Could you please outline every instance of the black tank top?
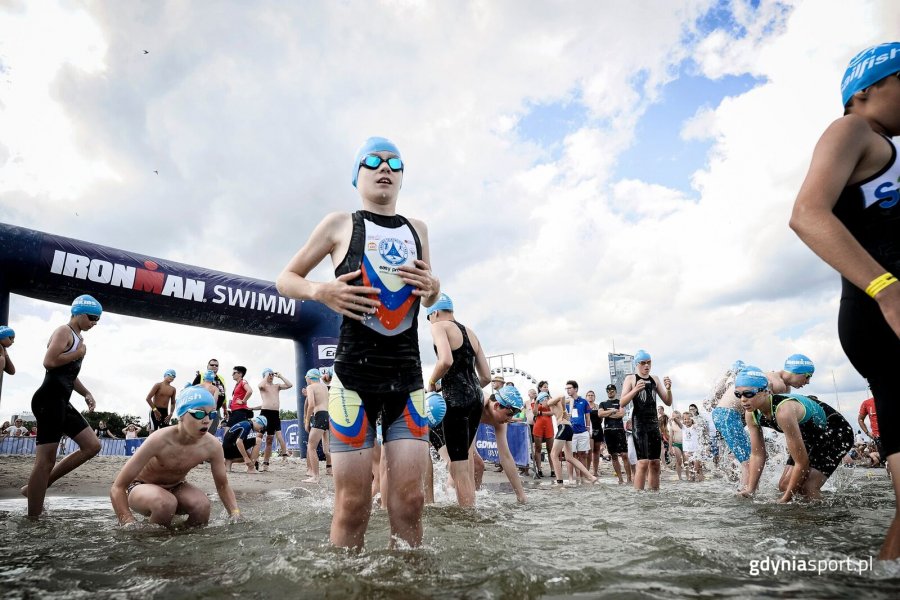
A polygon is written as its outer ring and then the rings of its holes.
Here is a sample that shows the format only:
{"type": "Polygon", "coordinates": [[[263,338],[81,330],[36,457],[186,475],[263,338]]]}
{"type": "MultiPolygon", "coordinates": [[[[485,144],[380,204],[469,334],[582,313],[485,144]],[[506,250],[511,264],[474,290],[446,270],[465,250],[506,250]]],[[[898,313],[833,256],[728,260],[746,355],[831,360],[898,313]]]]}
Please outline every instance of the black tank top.
{"type": "Polygon", "coordinates": [[[652,377],[645,379],[636,374],[635,384],[640,380],[645,381],[645,387],[637,394],[633,397],[632,402],[634,406],[632,415],[633,421],[648,425],[658,426],[658,417],[656,407],[656,385],[655,381],[652,377]]]}
{"type": "Polygon", "coordinates": [[[459,329],[462,335],[462,343],[459,348],[452,350],[452,364],[448,370],[441,379],[441,385],[442,395],[449,406],[462,408],[480,403],[483,397],[478,383],[475,365],[476,355],[468,336],[465,327],[456,321],[452,321],[459,329]]]}
{"type": "Polygon", "coordinates": [[[349,284],[380,288],[378,299],[382,304],[374,315],[369,315],[362,321],[344,318],[341,325],[339,341],[335,359],[335,372],[346,389],[376,393],[409,392],[423,387],[417,330],[417,318],[420,304],[418,296],[412,294],[414,287],[403,283],[395,274],[398,267],[412,264],[422,254],[421,243],[414,228],[404,216],[385,216],[366,211],[358,211],[352,214],[352,232],[347,255],[335,270],[335,277],[357,270],[363,273],[349,284]]]}
{"type": "MultiPolygon", "coordinates": [[[[83,361],[83,357],[76,360],[60,366],[46,370],[44,381],[36,394],[46,395],[67,401],[71,395],[74,389],[74,383],[80,372],[81,366],[83,361]]],[[[74,331],[69,328],[73,337],[72,342],[66,353],[73,352],[81,342],[81,340],[74,331]]]]}
{"type": "MultiPolygon", "coordinates": [[[[875,174],[864,180],[844,188],[833,210],[834,214],[848,229],[853,236],[874,259],[888,271],[896,274],[900,273],[900,182],[900,163],[897,159],[897,148],[890,138],[885,138],[891,147],[891,157],[887,164],[875,174]]],[[[868,299],[864,292],[842,277],[842,298],[859,298],[868,299]]]]}

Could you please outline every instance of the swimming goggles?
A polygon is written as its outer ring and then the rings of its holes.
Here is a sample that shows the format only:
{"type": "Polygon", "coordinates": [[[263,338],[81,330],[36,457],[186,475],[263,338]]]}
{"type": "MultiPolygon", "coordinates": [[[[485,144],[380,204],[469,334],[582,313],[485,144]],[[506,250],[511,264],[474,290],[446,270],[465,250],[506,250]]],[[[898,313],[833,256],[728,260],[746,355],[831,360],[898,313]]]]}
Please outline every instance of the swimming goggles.
{"type": "Polygon", "coordinates": [[[741,391],[743,392],[734,391],[734,396],[737,398],[752,398],[761,392],[765,391],[765,388],[756,391],[748,390],[741,391]]]}
{"type": "Polygon", "coordinates": [[[393,157],[386,159],[374,154],[366,154],[360,162],[359,166],[372,170],[377,169],[385,161],[393,172],[399,172],[404,170],[404,165],[402,159],[398,157],[393,157]]]}
{"type": "Polygon", "coordinates": [[[187,410],[186,413],[198,420],[201,420],[206,417],[212,418],[217,412],[215,409],[211,411],[207,412],[201,409],[197,409],[193,410],[187,410]]]}

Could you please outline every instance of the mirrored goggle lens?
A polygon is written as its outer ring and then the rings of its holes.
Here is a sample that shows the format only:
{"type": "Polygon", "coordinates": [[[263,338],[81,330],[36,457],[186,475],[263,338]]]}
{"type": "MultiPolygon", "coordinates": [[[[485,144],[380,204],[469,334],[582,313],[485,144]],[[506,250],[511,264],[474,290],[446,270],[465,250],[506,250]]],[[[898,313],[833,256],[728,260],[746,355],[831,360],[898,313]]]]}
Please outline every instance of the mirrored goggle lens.
{"type": "Polygon", "coordinates": [[[207,412],[199,409],[195,410],[188,410],[186,414],[189,414],[197,420],[201,420],[206,417],[212,418],[216,412],[215,410],[207,412]]]}
{"type": "MultiPolygon", "coordinates": [[[[367,155],[363,158],[362,165],[370,169],[378,168],[385,160],[377,155],[367,155]]],[[[403,169],[403,161],[398,157],[392,157],[386,160],[389,166],[394,171],[399,171],[403,169]]]]}

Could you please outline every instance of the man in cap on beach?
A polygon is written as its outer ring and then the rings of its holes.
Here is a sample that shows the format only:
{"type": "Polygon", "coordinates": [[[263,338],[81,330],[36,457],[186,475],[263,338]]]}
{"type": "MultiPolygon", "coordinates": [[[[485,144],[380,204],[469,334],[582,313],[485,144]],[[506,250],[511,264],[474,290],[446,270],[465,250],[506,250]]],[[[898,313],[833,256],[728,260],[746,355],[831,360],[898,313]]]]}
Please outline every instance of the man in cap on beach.
{"type": "Polygon", "coordinates": [[[176,372],[172,369],[167,369],[164,374],[163,380],[154,384],[147,396],[146,401],[151,409],[150,414],[151,430],[157,430],[170,424],[171,417],[174,413],[177,389],[171,384],[176,377],[176,372]]]}
{"type": "Polygon", "coordinates": [[[175,411],[178,421],[177,425],[160,430],[148,436],[119,472],[110,490],[111,504],[121,525],[127,525],[135,522],[133,511],[146,516],[149,523],[170,526],[175,515],[187,514],[186,526],[204,525],[209,521],[211,505],[205,492],[185,480],[187,473],[200,464],[208,460],[219,497],[231,517],[237,517],[239,512],[235,497],[227,478],[223,447],[209,432],[211,417],[216,411],[216,399],[205,389],[197,385],[183,389],[178,396],[175,411]]]}
{"type": "Polygon", "coordinates": [[[317,369],[310,369],[305,375],[307,396],[305,405],[304,426],[308,434],[307,452],[306,456],[308,478],[302,481],[308,483],[319,483],[319,466],[318,447],[321,442],[326,458],[326,471],[329,466],[330,452],[327,435],[330,421],[328,409],[329,403],[328,389],[321,380],[321,372],[317,369]]]}
{"type": "Polygon", "coordinates": [[[625,414],[617,397],[617,388],[613,383],[606,386],[607,399],[599,403],[597,414],[603,418],[604,438],[619,484],[623,483],[622,474],[624,470],[627,477],[627,483],[632,484],[632,475],[628,457],[628,448],[626,434],[623,419],[625,414]]]}

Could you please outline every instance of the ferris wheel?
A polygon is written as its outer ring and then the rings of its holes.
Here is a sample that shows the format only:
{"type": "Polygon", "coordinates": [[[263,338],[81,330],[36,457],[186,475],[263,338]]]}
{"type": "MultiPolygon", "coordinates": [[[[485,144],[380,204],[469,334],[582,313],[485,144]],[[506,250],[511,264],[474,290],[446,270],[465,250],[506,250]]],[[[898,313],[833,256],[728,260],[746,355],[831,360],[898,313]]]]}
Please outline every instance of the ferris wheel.
{"type": "Polygon", "coordinates": [[[502,375],[506,381],[520,379],[526,383],[537,384],[538,380],[526,370],[517,367],[515,363],[515,355],[512,353],[489,356],[487,357],[489,365],[491,368],[490,375],[502,375]]]}

